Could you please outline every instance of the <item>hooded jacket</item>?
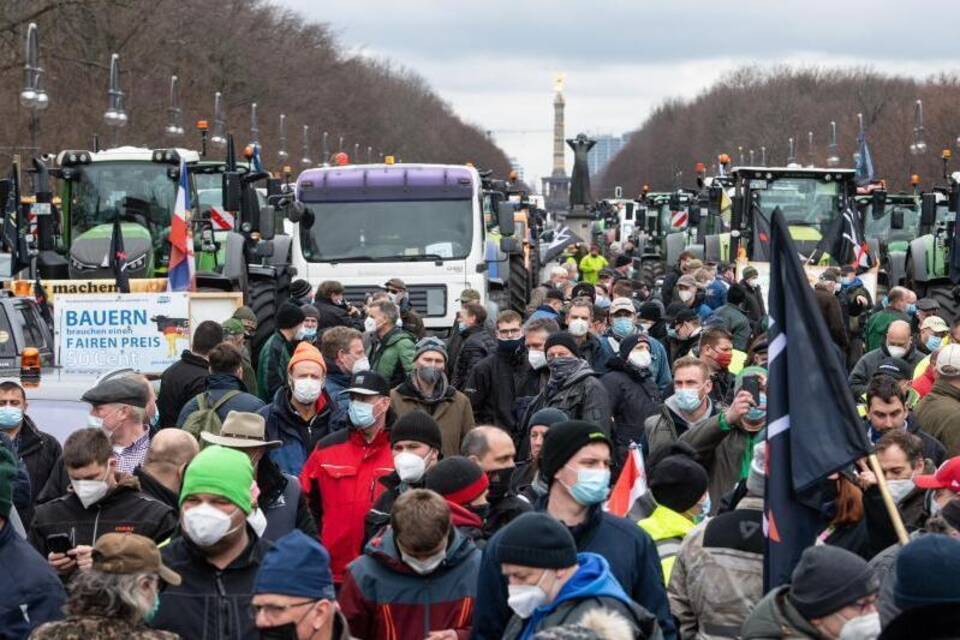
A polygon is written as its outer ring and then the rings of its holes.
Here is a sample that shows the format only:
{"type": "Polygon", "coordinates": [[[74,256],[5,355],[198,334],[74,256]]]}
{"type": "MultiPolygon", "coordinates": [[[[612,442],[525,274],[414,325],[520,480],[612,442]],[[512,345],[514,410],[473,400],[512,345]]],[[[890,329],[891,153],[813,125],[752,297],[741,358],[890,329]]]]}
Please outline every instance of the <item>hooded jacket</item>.
{"type": "Polygon", "coordinates": [[[938,379],[934,384],[929,394],[920,400],[915,409],[916,418],[923,430],[938,440],[947,448],[947,458],[960,455],[960,390],[943,379],[938,379]]]}
{"type": "Polygon", "coordinates": [[[469,375],[477,363],[496,351],[498,341],[482,326],[468,327],[462,334],[463,343],[452,366],[451,385],[457,389],[463,390],[466,384],[469,375]]]}
{"type": "Polygon", "coordinates": [[[470,371],[463,389],[464,394],[469,398],[475,419],[478,423],[499,426],[515,437],[515,441],[518,435],[517,399],[535,396],[541,391],[541,375],[530,367],[525,348],[509,353],[498,350],[480,361],[470,371]]]}
{"type": "MultiPolygon", "coordinates": [[[[666,596],[658,553],[652,539],[635,522],[604,512],[598,504],[589,509],[586,520],[570,529],[579,552],[593,552],[607,560],[611,572],[631,600],[655,615],[664,637],[669,640],[678,638],[666,596]]],[[[477,589],[477,607],[472,638],[476,640],[500,640],[512,613],[507,605],[508,591],[497,557],[497,548],[502,535],[502,530],[490,539],[484,549],[477,589]]],[[[536,511],[546,511],[547,495],[534,506],[536,511]]]]}
{"type": "MultiPolygon", "coordinates": [[[[882,361],[891,357],[886,345],[882,346],[866,353],[858,360],[850,374],[848,380],[855,397],[859,397],[865,394],[870,381],[882,361]]],[[[913,368],[925,357],[912,344],[907,352],[901,359],[907,362],[913,368]]]]}
{"type": "Polygon", "coordinates": [[[386,379],[390,387],[394,387],[402,382],[406,376],[414,370],[415,348],[415,339],[409,332],[398,327],[394,327],[380,339],[371,345],[371,350],[369,357],[371,370],[375,371],[386,379]]]}
{"type": "MultiPolygon", "coordinates": [[[[234,375],[226,374],[210,374],[206,380],[206,398],[207,406],[211,407],[230,391],[236,390],[241,392],[232,396],[223,403],[216,412],[222,422],[225,420],[230,411],[256,413],[264,406],[264,402],[254,395],[248,392],[244,383],[234,375]]],[[[181,410],[177,418],[176,427],[182,428],[188,417],[194,412],[199,410],[199,395],[190,399],[181,410]]]]}
{"type": "Polygon", "coordinates": [[[644,425],[647,418],[658,413],[661,406],[660,394],[648,368],[642,369],[616,356],[608,362],[609,370],[600,380],[606,390],[610,405],[613,409],[614,424],[612,434],[615,447],[615,460],[619,468],[632,441],[643,446],[644,451],[648,450],[644,425]]]}
{"type": "Polygon", "coordinates": [[[393,461],[387,428],[382,428],[369,443],[360,429],[352,427],[329,434],[318,443],[303,468],[300,478],[300,483],[315,521],[321,542],[331,555],[331,569],[335,583],[340,584],[343,580],[347,565],[361,553],[364,534],[364,519],[383,489],[380,478],[393,472],[393,461]]]}
{"type": "Polygon", "coordinates": [[[45,622],[62,618],[61,608],[67,598],[63,586],[57,575],[42,556],[14,531],[13,527],[9,522],[0,529],[0,629],[5,636],[17,640],[26,639],[33,628],[45,622]]]}
{"type": "Polygon", "coordinates": [[[679,440],[690,444],[695,449],[698,461],[707,470],[709,477],[708,491],[713,505],[711,515],[716,513],[724,495],[732,489],[740,479],[745,478],[754,444],[763,438],[763,430],[752,433],[735,426],[721,426],[721,412],[680,435],[679,440]]]}
{"type": "Polygon", "coordinates": [[[683,433],[703,423],[716,414],[717,407],[707,395],[707,410],[699,421],[692,423],[687,422],[677,405],[676,395],[672,395],[663,402],[659,412],[647,418],[644,423],[645,437],[648,447],[644,452],[649,455],[660,448],[669,446],[676,442],[683,433]]]}
{"type": "Polygon", "coordinates": [[[330,398],[325,389],[316,402],[317,412],[309,421],[305,421],[290,403],[291,391],[283,386],[276,391],[272,403],[263,407],[258,413],[265,418],[266,440],[280,440],[284,443],[280,447],[270,450],[268,454],[278,465],[283,472],[298,477],[310,453],[318,442],[329,433],[333,425],[344,419],[339,413],[339,408],[330,398]]]}
{"type": "Polygon", "coordinates": [[[610,566],[602,556],[590,552],[577,554],[579,568],[561,588],[553,601],[537,608],[529,618],[523,620],[515,614],[510,620],[503,636],[504,640],[528,640],[541,630],[568,624],[576,624],[587,614],[598,609],[611,610],[623,616],[633,627],[635,638],[662,640],[663,636],[653,615],[630,599],[610,571],[610,566]]]}
{"type": "Polygon", "coordinates": [[[459,454],[461,443],[464,437],[476,424],[470,402],[465,395],[448,384],[444,374],[437,383],[440,391],[435,399],[425,399],[412,380],[413,374],[390,392],[391,405],[398,418],[417,409],[421,410],[430,415],[439,425],[442,437],[442,456],[454,456],[459,454]]]}
{"type": "Polygon", "coordinates": [[[419,575],[403,562],[396,545],[392,528],[369,542],[361,556],[351,563],[338,597],[340,607],[348,621],[352,635],[362,640],[424,640],[430,631],[454,629],[462,640],[468,639],[474,613],[480,552],[469,538],[453,527],[450,535],[446,556],[438,568],[426,575],[419,575]]]}
{"type": "Polygon", "coordinates": [[[134,533],[147,537],[159,543],[167,539],[177,526],[177,513],[168,506],[140,492],[139,481],[132,476],[126,475],[121,477],[102,499],[88,508],[84,508],[78,497],[71,491],[60,497],[37,507],[30,533],[30,542],[44,558],[48,556],[47,537],[55,533],[65,533],[71,536],[73,545],[93,545],[101,534],[113,532],[134,533]]]}
{"type": "Polygon", "coordinates": [[[160,388],[156,402],[159,415],[159,426],[163,428],[175,425],[180,412],[185,404],[205,389],[206,379],[209,374],[209,365],[206,359],[188,350],[183,350],[180,360],[169,366],[162,374],[160,388]]]}
{"type": "Polygon", "coordinates": [[[608,361],[616,355],[612,347],[606,339],[595,336],[592,332],[588,332],[583,343],[579,347],[580,358],[588,363],[591,368],[598,376],[606,373],[608,361]]]}
{"type": "Polygon", "coordinates": [[[255,577],[265,552],[271,544],[258,539],[251,527],[247,526],[248,544],[237,558],[222,570],[209,563],[201,549],[185,536],[178,537],[160,551],[163,563],[182,577],[182,583],[178,586],[169,585],[160,593],[160,607],[150,626],[179,634],[183,638],[193,638],[207,640],[258,640],[260,636],[250,611],[255,577]]]}
{"type": "Polygon", "coordinates": [[[570,420],[584,420],[596,424],[609,433],[611,428],[611,407],[607,392],[594,371],[587,362],[581,360],[579,367],[575,370],[554,390],[549,379],[543,389],[534,399],[528,407],[523,417],[524,436],[521,440],[522,451],[526,452],[529,446],[529,440],[526,436],[529,429],[529,421],[536,412],[545,407],[551,407],[563,411],[570,420]]]}
{"type": "Polygon", "coordinates": [[[286,385],[288,365],[296,344],[287,340],[281,332],[277,329],[261,347],[256,369],[257,373],[257,384],[260,399],[269,403],[278,390],[286,385]]]}
{"type": "Polygon", "coordinates": [[[789,585],[784,585],[771,591],[758,603],[743,625],[740,636],[742,640],[777,640],[785,638],[804,638],[816,640],[822,640],[823,637],[810,622],[803,617],[788,600],[789,585]]]}
{"type": "MultiPolygon", "coordinates": [[[[648,332],[647,337],[651,355],[650,373],[661,395],[666,393],[672,386],[672,374],[670,360],[664,343],[648,332]]],[[[609,330],[603,337],[612,354],[619,353],[621,339],[612,334],[609,330]]]]}

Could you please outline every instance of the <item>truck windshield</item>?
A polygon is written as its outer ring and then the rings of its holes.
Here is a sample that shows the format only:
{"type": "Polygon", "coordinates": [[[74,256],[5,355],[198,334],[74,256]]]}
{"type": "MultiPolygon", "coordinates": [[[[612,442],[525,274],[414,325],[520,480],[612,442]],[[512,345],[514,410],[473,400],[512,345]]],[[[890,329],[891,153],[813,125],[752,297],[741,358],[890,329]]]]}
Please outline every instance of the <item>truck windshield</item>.
{"type": "Polygon", "coordinates": [[[312,262],[324,262],[355,259],[392,260],[410,260],[463,259],[469,254],[472,242],[473,212],[471,200],[379,201],[306,203],[314,215],[314,222],[309,230],[301,234],[301,246],[305,259],[312,262]]]}
{"type": "Polygon", "coordinates": [[[811,178],[781,178],[768,182],[751,182],[751,190],[754,200],[764,215],[769,220],[774,210],[779,207],[789,225],[826,226],[839,214],[839,184],[835,182],[827,182],[811,178]]]}
{"type": "Polygon", "coordinates": [[[868,204],[865,219],[865,236],[870,237],[875,237],[888,241],[907,241],[917,237],[920,217],[919,207],[915,205],[896,205],[888,203],[882,216],[878,219],[873,214],[873,207],[868,204]],[[895,210],[902,212],[904,224],[902,229],[895,229],[891,227],[892,214],[895,210]]]}
{"type": "Polygon", "coordinates": [[[71,192],[71,209],[72,225],[82,231],[100,224],[112,223],[118,213],[124,214],[124,199],[129,198],[141,201],[128,208],[125,219],[160,227],[168,226],[176,197],[177,183],[166,174],[169,165],[145,161],[126,161],[122,162],[100,162],[82,166],[71,192]],[[142,219],[144,213],[147,219],[142,219]]]}

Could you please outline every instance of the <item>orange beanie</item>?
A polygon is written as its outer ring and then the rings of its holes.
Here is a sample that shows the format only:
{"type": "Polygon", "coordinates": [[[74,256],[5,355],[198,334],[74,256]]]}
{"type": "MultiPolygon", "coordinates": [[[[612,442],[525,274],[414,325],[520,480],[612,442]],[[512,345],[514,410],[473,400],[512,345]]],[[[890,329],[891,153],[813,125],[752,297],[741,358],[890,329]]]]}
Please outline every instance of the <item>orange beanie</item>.
{"type": "Polygon", "coordinates": [[[306,361],[318,363],[326,375],[326,367],[323,356],[317,348],[306,342],[301,342],[295,350],[288,364],[288,373],[297,363],[306,361]]]}

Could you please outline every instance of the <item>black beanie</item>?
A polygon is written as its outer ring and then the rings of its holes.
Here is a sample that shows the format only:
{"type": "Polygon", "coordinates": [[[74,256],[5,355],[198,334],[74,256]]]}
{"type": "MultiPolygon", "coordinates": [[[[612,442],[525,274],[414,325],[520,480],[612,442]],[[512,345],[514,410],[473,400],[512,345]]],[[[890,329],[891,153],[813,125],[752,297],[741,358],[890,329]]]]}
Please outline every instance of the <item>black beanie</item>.
{"type": "Polygon", "coordinates": [[[788,598],[800,614],[809,620],[825,617],[860,599],[878,592],[878,581],[868,563],[859,556],[839,547],[831,545],[819,545],[806,548],[793,572],[788,598]]]}
{"type": "Polygon", "coordinates": [[[390,441],[392,445],[405,440],[423,443],[440,451],[442,447],[442,436],[439,425],[430,415],[419,409],[408,413],[399,418],[390,431],[390,441]]]}
{"type": "Polygon", "coordinates": [[[529,426],[545,426],[550,427],[557,423],[570,420],[566,413],[558,409],[550,407],[546,407],[539,410],[532,415],[529,421],[529,426]]]}
{"type": "Polygon", "coordinates": [[[311,291],[311,286],[306,280],[300,279],[292,281],[289,287],[290,296],[294,299],[298,299],[309,295],[311,291]]]}
{"type": "Polygon", "coordinates": [[[292,303],[286,302],[281,305],[276,315],[276,325],[278,329],[290,329],[304,322],[305,316],[300,307],[292,303]]]}
{"type": "MultiPolygon", "coordinates": [[[[934,534],[926,534],[914,539],[902,548],[896,557],[894,591],[894,603],[902,610],[946,603],[954,603],[960,608],[960,581],[957,577],[960,570],[960,542],[946,535],[934,534]]],[[[948,507],[958,500],[953,500],[948,507]]]]}
{"type": "Polygon", "coordinates": [[[649,337],[643,334],[635,333],[621,340],[619,346],[619,355],[622,360],[627,361],[631,353],[636,347],[639,342],[644,342],[649,346],[650,342],[649,337]]]}
{"type": "Polygon", "coordinates": [[[639,317],[642,320],[646,320],[656,322],[661,321],[663,309],[659,303],[651,301],[643,303],[640,308],[639,317]]]}
{"type": "Polygon", "coordinates": [[[612,445],[608,434],[594,423],[578,420],[572,420],[555,424],[547,431],[541,451],[540,458],[540,472],[543,478],[548,484],[552,482],[554,475],[583,447],[593,443],[600,442],[607,444],[612,449],[612,445]]]}
{"type": "Polygon", "coordinates": [[[571,351],[574,357],[580,357],[579,347],[573,335],[566,331],[559,331],[548,336],[544,348],[545,353],[553,346],[564,346],[571,351]]]}
{"type": "Polygon", "coordinates": [[[461,456],[453,456],[440,461],[425,473],[425,487],[439,494],[449,501],[464,506],[476,499],[490,486],[488,477],[479,464],[468,458],[461,456]]]}
{"type": "Polygon", "coordinates": [[[705,469],[690,456],[673,454],[664,458],[651,468],[649,474],[649,487],[657,503],[679,513],[684,513],[698,503],[707,490],[709,478],[705,469]]]}
{"type": "Polygon", "coordinates": [[[559,569],[577,565],[577,546],[572,534],[566,526],[546,513],[538,512],[528,512],[519,516],[502,529],[496,552],[496,562],[506,563],[529,567],[552,569],[559,569]]]}

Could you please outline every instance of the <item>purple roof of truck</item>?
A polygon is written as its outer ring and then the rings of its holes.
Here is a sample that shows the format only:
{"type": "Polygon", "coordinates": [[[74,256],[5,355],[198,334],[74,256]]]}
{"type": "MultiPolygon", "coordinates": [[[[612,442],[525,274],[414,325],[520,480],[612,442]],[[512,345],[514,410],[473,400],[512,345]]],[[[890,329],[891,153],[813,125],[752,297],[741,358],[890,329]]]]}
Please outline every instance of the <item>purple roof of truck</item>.
{"type": "Polygon", "coordinates": [[[299,176],[297,183],[297,199],[303,202],[332,202],[467,199],[473,196],[473,178],[470,169],[464,166],[418,165],[361,165],[355,166],[308,169],[299,176]]]}

